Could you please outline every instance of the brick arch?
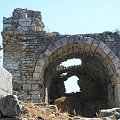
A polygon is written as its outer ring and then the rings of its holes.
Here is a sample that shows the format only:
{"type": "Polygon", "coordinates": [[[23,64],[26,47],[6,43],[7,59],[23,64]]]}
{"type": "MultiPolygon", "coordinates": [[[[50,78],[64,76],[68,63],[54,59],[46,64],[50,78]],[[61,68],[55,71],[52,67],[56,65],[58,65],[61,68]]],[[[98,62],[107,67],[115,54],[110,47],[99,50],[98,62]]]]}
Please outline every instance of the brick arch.
{"type": "Polygon", "coordinates": [[[34,73],[33,74],[33,80],[40,81],[41,81],[42,85],[44,81],[43,75],[44,77],[44,71],[45,69],[48,65],[56,60],[61,58],[67,55],[68,54],[73,54],[78,52],[86,54],[90,54],[95,56],[100,59],[101,59],[103,64],[108,71],[108,75],[111,76],[112,85],[113,83],[115,86],[116,96],[115,100],[116,99],[117,106],[120,106],[120,101],[118,95],[120,87],[119,83],[120,79],[120,63],[119,59],[115,54],[104,42],[95,40],[95,39],[89,37],[73,36],[67,36],[65,37],[55,41],[51,44],[48,47],[43,54],[40,55],[40,59],[37,61],[34,73]]]}

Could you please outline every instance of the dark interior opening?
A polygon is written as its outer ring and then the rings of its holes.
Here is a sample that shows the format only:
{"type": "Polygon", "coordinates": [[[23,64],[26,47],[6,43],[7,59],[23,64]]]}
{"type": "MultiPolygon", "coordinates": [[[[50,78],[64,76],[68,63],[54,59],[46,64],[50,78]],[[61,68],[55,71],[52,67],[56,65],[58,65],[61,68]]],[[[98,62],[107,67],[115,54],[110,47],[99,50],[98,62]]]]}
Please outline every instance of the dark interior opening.
{"type": "MultiPolygon", "coordinates": [[[[45,70],[44,78],[45,80],[45,87],[47,87],[48,91],[48,100],[50,104],[57,104],[58,108],[60,108],[63,112],[66,111],[71,114],[75,114],[84,116],[85,117],[95,117],[97,112],[101,109],[111,107],[110,105],[110,101],[114,99],[114,92],[112,93],[110,93],[113,98],[109,98],[109,93],[108,93],[110,88],[109,87],[111,84],[110,77],[108,77],[108,72],[105,67],[100,60],[96,57],[87,55],[86,57],[81,57],[82,63],[81,65],[74,66],[70,66],[65,68],[64,66],[60,66],[60,63],[66,60],[66,57],[61,59],[56,60],[54,63],[49,64],[49,65],[45,70]],[[70,77],[74,75],[77,76],[79,78],[78,83],[79,86],[81,91],[80,92],[72,93],[67,93],[65,92],[65,88],[64,81],[65,81],[70,77]],[[68,73],[65,75],[60,75],[64,73],[68,73]]],[[[69,59],[72,57],[67,56],[67,59],[69,59]]]]}

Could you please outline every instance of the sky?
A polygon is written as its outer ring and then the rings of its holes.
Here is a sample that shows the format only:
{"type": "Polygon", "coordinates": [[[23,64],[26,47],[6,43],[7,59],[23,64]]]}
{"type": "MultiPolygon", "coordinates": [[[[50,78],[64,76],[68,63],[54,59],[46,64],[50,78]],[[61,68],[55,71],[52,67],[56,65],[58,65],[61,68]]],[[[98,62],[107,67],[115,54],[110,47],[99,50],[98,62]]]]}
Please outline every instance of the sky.
{"type": "MultiPolygon", "coordinates": [[[[17,8],[25,8],[34,10],[39,11],[41,11],[42,16],[44,24],[45,24],[45,30],[48,32],[54,32],[54,31],[58,32],[62,34],[79,34],[94,33],[98,33],[106,31],[115,31],[116,29],[120,29],[120,0],[0,0],[0,31],[2,31],[3,24],[2,23],[3,17],[9,17],[11,16],[14,9],[17,8]]],[[[2,42],[2,37],[0,37],[0,45],[2,42]]],[[[2,52],[0,52],[0,56],[2,56],[2,52]]],[[[1,67],[2,66],[2,62],[0,62],[1,67]]]]}
{"type": "MultiPolygon", "coordinates": [[[[76,76],[74,75],[70,77],[64,82],[64,83],[66,91],[66,93],[76,92],[80,92],[80,89],[77,83],[79,82],[76,82],[80,79],[76,76]]],[[[70,59],[61,63],[61,65],[65,65],[63,66],[68,67],[74,65],[81,65],[82,63],[83,62],[79,59],[73,58],[74,59],[70,59]]],[[[65,75],[68,73],[63,73],[65,75]]]]}

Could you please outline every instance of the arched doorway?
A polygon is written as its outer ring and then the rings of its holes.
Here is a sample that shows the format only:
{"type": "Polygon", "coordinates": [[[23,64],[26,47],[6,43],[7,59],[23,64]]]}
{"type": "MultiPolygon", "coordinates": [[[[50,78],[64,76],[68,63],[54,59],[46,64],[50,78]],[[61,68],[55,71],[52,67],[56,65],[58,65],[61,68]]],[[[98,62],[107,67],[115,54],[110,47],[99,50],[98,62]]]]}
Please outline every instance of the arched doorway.
{"type": "MultiPolygon", "coordinates": [[[[52,44],[48,46],[48,47],[37,63],[36,67],[40,67],[40,71],[35,71],[34,75],[35,74],[39,74],[39,78],[43,83],[45,88],[47,88],[47,92],[48,96],[47,98],[50,103],[53,103],[56,99],[60,97],[65,96],[65,88],[64,83],[65,79],[73,75],[77,75],[79,79],[78,84],[80,87],[82,92],[75,94],[71,95],[76,99],[72,99],[75,104],[69,105],[71,104],[67,104],[71,101],[71,97],[72,96],[67,96],[67,102],[66,104],[68,108],[70,113],[72,113],[73,109],[71,108],[75,108],[75,106],[80,106],[76,108],[76,112],[79,114],[90,117],[95,115],[96,111],[102,108],[114,107],[118,105],[119,104],[118,91],[117,80],[119,75],[119,71],[117,67],[116,66],[119,62],[119,60],[113,51],[112,51],[101,41],[97,41],[91,38],[84,38],[74,37],[74,39],[70,37],[69,37],[56,41],[52,44]],[[62,65],[60,70],[57,70],[57,66],[62,62],[73,58],[78,58],[82,60],[82,65],[80,66],[73,66],[70,68],[65,68],[62,65]],[[60,75],[65,72],[68,74],[62,77],[60,75]],[[79,101],[79,104],[77,104],[77,101],[79,101]]],[[[35,78],[33,76],[33,79],[37,79],[35,78]]],[[[46,91],[43,94],[45,95],[46,91]]]]}

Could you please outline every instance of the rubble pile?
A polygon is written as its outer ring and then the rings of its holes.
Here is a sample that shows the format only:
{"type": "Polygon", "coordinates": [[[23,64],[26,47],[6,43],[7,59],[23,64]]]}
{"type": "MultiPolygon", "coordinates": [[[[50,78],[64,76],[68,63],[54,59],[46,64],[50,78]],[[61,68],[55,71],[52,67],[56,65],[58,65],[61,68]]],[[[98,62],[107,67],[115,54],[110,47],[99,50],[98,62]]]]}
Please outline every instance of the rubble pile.
{"type": "Polygon", "coordinates": [[[29,100],[25,102],[23,102],[17,99],[17,96],[13,95],[7,95],[7,96],[0,99],[0,120],[116,120],[120,119],[120,108],[116,108],[108,109],[101,110],[98,116],[98,118],[88,118],[80,116],[72,115],[68,114],[67,112],[65,113],[60,113],[60,112],[56,106],[57,105],[50,105],[43,103],[36,103],[36,104],[31,101],[33,100],[29,100]]]}

